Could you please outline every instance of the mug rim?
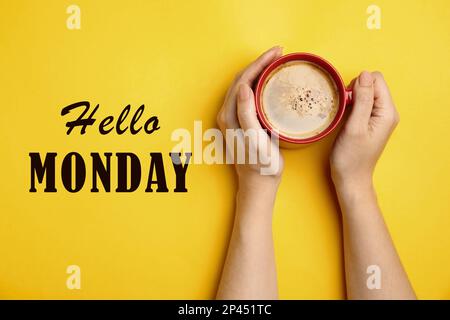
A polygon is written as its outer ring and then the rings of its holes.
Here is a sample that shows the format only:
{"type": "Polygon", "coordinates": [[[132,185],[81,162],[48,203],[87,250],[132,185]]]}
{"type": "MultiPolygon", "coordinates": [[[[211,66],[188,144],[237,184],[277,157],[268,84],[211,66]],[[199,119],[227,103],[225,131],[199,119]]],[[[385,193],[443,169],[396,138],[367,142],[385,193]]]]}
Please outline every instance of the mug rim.
{"type": "Polygon", "coordinates": [[[304,52],[297,52],[281,56],[275,60],[264,69],[259,78],[256,85],[255,96],[255,103],[257,115],[262,124],[271,134],[275,134],[282,141],[295,144],[308,144],[319,140],[329,135],[338,125],[343,117],[348,99],[347,89],[346,88],[342,78],[333,65],[323,58],[315,54],[304,52]],[[263,84],[272,71],[282,64],[295,60],[306,61],[315,64],[323,69],[329,74],[337,86],[339,95],[339,103],[338,110],[332,122],[328,126],[328,127],[316,135],[306,138],[292,138],[281,133],[272,126],[266,118],[264,111],[262,110],[261,97],[263,84]]]}

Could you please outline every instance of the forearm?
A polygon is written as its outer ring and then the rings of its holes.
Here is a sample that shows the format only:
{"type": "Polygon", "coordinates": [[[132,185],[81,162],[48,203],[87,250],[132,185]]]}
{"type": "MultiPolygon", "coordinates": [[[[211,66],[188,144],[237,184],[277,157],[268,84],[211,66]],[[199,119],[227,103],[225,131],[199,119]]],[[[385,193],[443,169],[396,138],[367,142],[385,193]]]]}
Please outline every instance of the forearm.
{"type": "Polygon", "coordinates": [[[278,184],[254,183],[252,184],[241,184],[236,198],[236,216],[226,259],[217,295],[217,299],[274,299],[278,298],[276,270],[272,233],[272,213],[278,184]]]}
{"type": "Polygon", "coordinates": [[[344,249],[347,291],[348,299],[415,299],[415,295],[407,277],[388,231],[377,203],[376,194],[371,182],[357,185],[340,185],[336,187],[343,216],[344,249]],[[370,276],[380,277],[380,288],[369,288],[367,281],[370,276]],[[380,274],[371,274],[374,270],[379,270],[380,274]],[[368,269],[371,265],[373,270],[368,273],[368,269]]]}

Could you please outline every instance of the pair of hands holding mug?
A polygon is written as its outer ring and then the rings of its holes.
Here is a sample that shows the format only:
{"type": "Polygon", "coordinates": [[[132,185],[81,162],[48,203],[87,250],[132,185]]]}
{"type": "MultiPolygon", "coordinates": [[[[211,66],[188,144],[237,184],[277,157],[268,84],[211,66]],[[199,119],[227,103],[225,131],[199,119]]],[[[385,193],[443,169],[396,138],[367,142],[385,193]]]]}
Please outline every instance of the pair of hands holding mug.
{"type": "MultiPolygon", "coordinates": [[[[378,205],[372,181],[372,176],[376,163],[399,120],[398,114],[383,76],[378,72],[363,72],[352,81],[353,95],[353,107],[334,144],[330,159],[331,174],[336,190],[342,214],[347,297],[351,299],[415,299],[415,295],[390,236],[378,205]],[[372,291],[368,285],[367,270],[379,270],[382,275],[381,286],[372,291]]],[[[270,175],[261,175],[261,169],[267,166],[267,159],[262,162],[258,160],[256,164],[234,164],[239,180],[239,186],[236,196],[236,210],[233,229],[217,293],[218,299],[274,299],[278,297],[277,279],[272,230],[273,208],[284,165],[278,146],[274,148],[269,135],[265,134],[264,138],[259,140],[249,151],[267,154],[267,147],[270,146],[269,161],[278,161],[274,167],[278,169],[270,175]]],[[[282,55],[282,48],[274,47],[263,54],[240,73],[236,77],[228,91],[223,105],[217,116],[218,124],[225,137],[227,129],[253,129],[261,133],[262,129],[257,117],[254,96],[251,86],[265,67],[282,55]]],[[[227,142],[227,149],[231,148],[227,142]]]]}
{"type": "MultiPolygon", "coordinates": [[[[337,187],[348,184],[370,184],[375,165],[383,150],[390,135],[399,121],[399,116],[391,97],[388,87],[381,73],[377,72],[363,72],[352,81],[353,93],[353,107],[350,115],[335,142],[330,161],[333,180],[337,187]]],[[[282,50],[279,46],[267,51],[236,76],[226,95],[225,101],[217,117],[217,122],[224,135],[226,129],[262,129],[257,117],[254,101],[254,95],[251,88],[253,83],[266,66],[282,55],[282,50]]],[[[241,184],[245,180],[258,180],[277,184],[281,177],[284,165],[281,154],[279,154],[280,163],[276,172],[270,176],[264,176],[260,174],[261,165],[247,164],[237,164],[236,169],[241,184]]]]}

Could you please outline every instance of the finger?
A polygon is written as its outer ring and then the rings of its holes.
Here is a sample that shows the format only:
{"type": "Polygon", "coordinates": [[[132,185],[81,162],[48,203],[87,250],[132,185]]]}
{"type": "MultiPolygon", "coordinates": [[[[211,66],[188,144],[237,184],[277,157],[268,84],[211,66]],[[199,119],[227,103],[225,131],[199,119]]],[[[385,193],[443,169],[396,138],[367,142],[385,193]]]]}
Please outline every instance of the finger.
{"type": "Polygon", "coordinates": [[[399,115],[391,96],[390,91],[385,80],[383,76],[380,72],[373,72],[372,75],[374,79],[374,108],[372,113],[372,117],[380,117],[385,119],[387,124],[388,124],[392,127],[395,127],[399,121],[399,115]]]}
{"type": "Polygon", "coordinates": [[[393,106],[392,99],[389,89],[385,80],[384,79],[383,75],[379,72],[378,73],[377,71],[372,73],[374,86],[374,97],[375,103],[376,105],[381,107],[385,106],[388,107],[393,106]]]}
{"type": "Polygon", "coordinates": [[[224,102],[219,112],[217,117],[217,121],[221,130],[223,131],[227,128],[239,128],[239,123],[237,118],[236,109],[236,97],[230,98],[232,97],[227,97],[224,102]]]}
{"type": "Polygon", "coordinates": [[[351,81],[348,87],[351,88],[353,88],[355,83],[355,81],[359,78],[355,78],[352,80],[351,81]]]}
{"type": "Polygon", "coordinates": [[[243,83],[238,87],[237,104],[237,113],[240,126],[243,129],[237,139],[244,139],[249,157],[257,155],[261,163],[269,163],[268,159],[273,152],[270,148],[274,147],[272,146],[268,135],[262,128],[257,117],[254,99],[254,95],[251,89],[247,84],[243,83]],[[264,150],[264,152],[259,152],[258,150],[264,150]],[[248,136],[248,139],[244,138],[248,136]]]}
{"type": "Polygon", "coordinates": [[[282,48],[278,46],[270,49],[264,53],[252,63],[239,75],[237,77],[228,91],[223,105],[219,113],[218,120],[220,129],[223,131],[223,127],[238,128],[239,125],[236,113],[236,97],[238,88],[241,83],[245,83],[250,86],[252,83],[265,67],[282,54],[282,48]],[[219,121],[219,117],[222,121],[219,121]]]}
{"type": "Polygon", "coordinates": [[[236,96],[237,91],[241,83],[247,83],[250,87],[259,75],[269,64],[282,55],[282,47],[278,46],[275,46],[262,54],[254,61],[243,70],[236,75],[235,79],[230,87],[227,92],[226,100],[234,100],[236,96]]]}
{"type": "Polygon", "coordinates": [[[264,53],[260,56],[246,68],[243,71],[239,82],[244,82],[251,85],[252,83],[264,69],[267,66],[276,59],[282,55],[282,47],[278,46],[275,46],[264,53]]]}
{"type": "Polygon", "coordinates": [[[373,79],[371,73],[364,71],[360,75],[355,81],[353,87],[353,105],[351,113],[348,120],[348,125],[351,126],[360,128],[367,127],[371,114],[373,106],[374,100],[374,96],[373,79]]]}
{"type": "Polygon", "coordinates": [[[253,93],[250,87],[246,84],[240,84],[239,89],[237,100],[237,114],[240,126],[244,130],[252,129],[257,130],[262,128],[257,117],[253,93]]]}
{"type": "Polygon", "coordinates": [[[217,117],[216,121],[218,125],[220,130],[224,133],[226,132],[226,129],[235,129],[239,128],[239,123],[236,114],[233,114],[220,111],[217,117]]]}

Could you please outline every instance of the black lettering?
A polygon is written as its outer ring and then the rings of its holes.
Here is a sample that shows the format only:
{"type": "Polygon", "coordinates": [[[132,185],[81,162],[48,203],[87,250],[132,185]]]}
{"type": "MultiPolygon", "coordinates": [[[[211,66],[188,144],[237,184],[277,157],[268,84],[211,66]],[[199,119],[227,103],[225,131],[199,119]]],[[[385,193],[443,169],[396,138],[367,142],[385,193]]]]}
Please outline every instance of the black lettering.
{"type": "Polygon", "coordinates": [[[71,152],[66,155],[63,160],[61,170],[62,182],[67,191],[74,193],[80,191],[84,184],[86,176],[86,167],[84,161],[82,157],[79,153],[75,152],[71,152]],[[73,156],[75,159],[75,186],[76,187],[72,188],[72,160],[73,156]]]}
{"type": "Polygon", "coordinates": [[[188,166],[192,153],[185,153],[186,159],[184,166],[181,161],[181,153],[170,153],[170,154],[175,172],[176,176],[176,187],[173,192],[186,192],[188,191],[185,186],[186,180],[185,182],[186,174],[186,173],[188,166]]]}
{"type": "Polygon", "coordinates": [[[148,182],[145,192],[153,192],[153,189],[151,188],[152,184],[157,184],[156,192],[168,192],[165,175],[163,160],[161,153],[150,153],[151,159],[150,167],[149,171],[148,182]],[[156,180],[153,180],[153,171],[156,170],[156,180]]]}
{"type": "Polygon", "coordinates": [[[125,127],[124,129],[121,129],[121,125],[123,122],[127,117],[131,108],[131,105],[127,105],[122,111],[120,115],[119,116],[116,127],[116,130],[119,135],[123,134],[128,128],[129,127],[125,127]]]}
{"type": "Polygon", "coordinates": [[[159,122],[158,118],[155,116],[151,116],[146,122],[144,126],[144,129],[147,134],[150,134],[159,129],[161,128],[158,126],[159,122]],[[149,128],[150,124],[152,124],[152,128],[150,130],[149,128]]]}
{"type": "Polygon", "coordinates": [[[139,186],[141,178],[141,167],[139,159],[135,154],[131,153],[116,153],[117,158],[118,162],[118,184],[115,192],[132,192],[136,190],[139,186]],[[130,158],[130,169],[131,183],[129,189],[127,186],[127,177],[128,173],[127,166],[127,158],[130,158]]]}
{"type": "Polygon", "coordinates": [[[111,123],[114,119],[114,117],[112,116],[107,116],[107,117],[103,119],[100,123],[99,127],[99,131],[102,135],[106,135],[107,134],[113,130],[113,127],[109,128],[110,129],[105,129],[105,127],[111,123]]]}
{"type": "Polygon", "coordinates": [[[57,190],[55,187],[55,160],[57,153],[50,152],[46,154],[43,165],[39,153],[35,152],[30,152],[29,155],[31,159],[31,184],[29,192],[37,192],[35,185],[35,173],[39,183],[43,182],[44,175],[46,175],[46,185],[43,192],[56,192],[57,190]]]}
{"type": "Polygon", "coordinates": [[[81,134],[85,134],[86,127],[89,125],[93,125],[96,119],[93,118],[94,115],[99,107],[98,103],[97,105],[89,116],[88,118],[84,119],[83,118],[88,111],[90,107],[90,103],[87,101],[82,101],[67,106],[62,109],[61,114],[63,116],[71,112],[73,109],[84,106],[85,108],[83,112],[81,114],[76,120],[67,122],[65,126],[69,128],[67,131],[67,135],[69,135],[75,126],[82,126],[81,133],[81,134]]]}
{"type": "Polygon", "coordinates": [[[99,192],[99,189],[97,187],[97,175],[99,176],[104,188],[106,192],[110,192],[110,185],[111,180],[110,169],[110,162],[112,153],[108,152],[104,154],[106,158],[106,168],[105,165],[100,157],[99,153],[91,153],[93,174],[92,175],[92,185],[91,192],[99,192]]]}
{"type": "Polygon", "coordinates": [[[142,128],[143,127],[139,127],[136,131],[135,126],[135,125],[138,121],[142,115],[144,110],[144,105],[141,105],[136,112],[133,117],[131,122],[130,129],[131,133],[134,135],[138,133],[142,128]]]}

